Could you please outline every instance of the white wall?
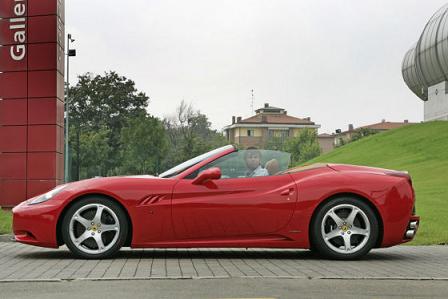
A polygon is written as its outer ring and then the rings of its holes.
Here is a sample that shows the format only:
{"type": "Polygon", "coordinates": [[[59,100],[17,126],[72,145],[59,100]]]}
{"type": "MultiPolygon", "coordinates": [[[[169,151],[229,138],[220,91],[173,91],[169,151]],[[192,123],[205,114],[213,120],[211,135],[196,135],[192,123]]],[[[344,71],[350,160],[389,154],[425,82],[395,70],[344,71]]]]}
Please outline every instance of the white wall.
{"type": "Polygon", "coordinates": [[[439,120],[448,120],[448,81],[443,82],[439,83],[428,88],[428,101],[425,101],[424,106],[424,121],[439,120]]]}

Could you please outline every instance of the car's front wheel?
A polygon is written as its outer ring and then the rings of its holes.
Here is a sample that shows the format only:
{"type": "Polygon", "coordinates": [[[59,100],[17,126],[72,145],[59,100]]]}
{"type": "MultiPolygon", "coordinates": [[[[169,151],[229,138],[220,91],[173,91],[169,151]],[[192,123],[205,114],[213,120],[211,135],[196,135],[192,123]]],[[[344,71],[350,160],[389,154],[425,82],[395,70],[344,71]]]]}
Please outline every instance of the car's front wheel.
{"type": "Polygon", "coordinates": [[[128,229],[127,217],[120,205],[106,198],[91,197],[80,200],[71,206],[66,212],[62,222],[61,231],[63,239],[65,243],[72,253],[78,257],[90,259],[98,259],[110,257],[120,250],[126,240],[128,229]]]}
{"type": "Polygon", "coordinates": [[[379,223],[377,218],[371,207],[367,204],[359,199],[354,197],[340,197],[332,200],[323,205],[317,212],[313,220],[311,227],[311,241],[312,245],[320,253],[327,257],[335,259],[354,259],[359,258],[367,254],[376,244],[379,233],[379,223]]]}

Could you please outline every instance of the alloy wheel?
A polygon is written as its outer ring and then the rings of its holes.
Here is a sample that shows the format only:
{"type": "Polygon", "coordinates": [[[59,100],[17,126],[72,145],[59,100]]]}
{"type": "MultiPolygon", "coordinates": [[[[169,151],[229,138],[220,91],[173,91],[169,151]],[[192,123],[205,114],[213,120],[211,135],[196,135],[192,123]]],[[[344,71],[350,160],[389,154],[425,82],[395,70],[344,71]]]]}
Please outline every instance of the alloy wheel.
{"type": "Polygon", "coordinates": [[[365,212],[357,206],[350,204],[340,204],[328,210],[323,217],[321,224],[321,234],[327,246],[332,250],[338,253],[347,255],[352,254],[364,248],[368,241],[371,233],[371,224],[365,212]]]}
{"type": "Polygon", "coordinates": [[[120,234],[120,222],[116,213],[112,209],[107,206],[102,204],[92,203],[83,206],[76,210],[72,216],[69,223],[69,235],[72,242],[79,250],[87,254],[92,255],[100,254],[106,252],[116,244],[120,234]]]}

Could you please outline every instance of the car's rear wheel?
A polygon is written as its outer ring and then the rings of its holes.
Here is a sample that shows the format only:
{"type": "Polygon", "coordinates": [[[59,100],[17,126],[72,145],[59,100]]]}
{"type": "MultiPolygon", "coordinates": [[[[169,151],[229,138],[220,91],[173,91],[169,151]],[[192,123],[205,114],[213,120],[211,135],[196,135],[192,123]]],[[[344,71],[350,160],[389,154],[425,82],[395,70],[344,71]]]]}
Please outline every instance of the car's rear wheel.
{"type": "Polygon", "coordinates": [[[377,241],[379,234],[379,222],[374,212],[370,206],[358,198],[352,197],[340,197],[332,200],[323,205],[317,212],[313,220],[311,227],[311,242],[313,247],[320,253],[329,258],[336,259],[354,259],[359,258],[365,255],[373,248],[377,241]]]}
{"type": "Polygon", "coordinates": [[[90,259],[97,259],[106,258],[111,256],[118,252],[126,240],[128,228],[127,216],[121,207],[115,202],[105,198],[90,197],[82,199],[71,206],[67,211],[63,219],[61,229],[63,240],[72,253],[78,257],[90,259]]]}

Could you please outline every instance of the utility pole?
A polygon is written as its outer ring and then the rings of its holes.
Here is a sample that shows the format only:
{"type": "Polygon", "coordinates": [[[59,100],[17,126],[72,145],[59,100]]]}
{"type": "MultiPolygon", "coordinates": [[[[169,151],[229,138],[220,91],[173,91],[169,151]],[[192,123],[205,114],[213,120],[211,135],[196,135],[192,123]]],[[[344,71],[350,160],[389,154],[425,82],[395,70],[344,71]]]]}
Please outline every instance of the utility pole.
{"type": "Polygon", "coordinates": [[[70,57],[76,56],[76,49],[70,49],[70,43],[73,43],[75,41],[69,33],[67,36],[67,46],[66,50],[67,60],[67,68],[66,87],[65,110],[65,155],[64,180],[66,183],[70,181],[69,152],[69,105],[70,107],[69,98],[69,89],[70,85],[69,80],[69,69],[70,57]]]}

